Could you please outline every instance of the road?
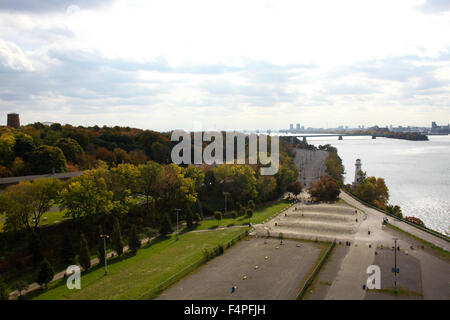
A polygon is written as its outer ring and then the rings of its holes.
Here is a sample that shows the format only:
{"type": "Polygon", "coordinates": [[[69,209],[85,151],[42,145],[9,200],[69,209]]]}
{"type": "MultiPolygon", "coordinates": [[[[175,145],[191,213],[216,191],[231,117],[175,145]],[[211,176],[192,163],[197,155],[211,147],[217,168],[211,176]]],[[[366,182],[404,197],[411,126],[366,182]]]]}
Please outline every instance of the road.
{"type": "Polygon", "coordinates": [[[379,211],[366,206],[360,202],[356,200],[345,192],[341,192],[340,197],[342,199],[349,204],[366,213],[371,217],[370,221],[375,222],[368,225],[375,229],[381,229],[381,222],[384,217],[388,217],[390,224],[400,229],[420,238],[429,242],[436,246],[442,248],[447,251],[450,251],[450,244],[449,242],[435,236],[412,226],[406,223],[387,216],[379,211]]]}

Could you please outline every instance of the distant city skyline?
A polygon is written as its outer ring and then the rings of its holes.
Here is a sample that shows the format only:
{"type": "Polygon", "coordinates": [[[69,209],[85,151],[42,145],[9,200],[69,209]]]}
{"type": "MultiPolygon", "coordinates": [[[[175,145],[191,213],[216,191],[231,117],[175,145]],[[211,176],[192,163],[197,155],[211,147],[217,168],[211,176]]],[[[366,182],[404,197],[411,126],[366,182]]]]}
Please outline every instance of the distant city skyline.
{"type": "Polygon", "coordinates": [[[6,123],[6,113],[20,113],[22,124],[46,121],[88,126],[126,126],[163,131],[176,128],[191,130],[196,120],[208,128],[231,129],[278,129],[297,122],[306,127],[371,126],[429,126],[433,120],[446,125],[450,120],[450,36],[450,2],[437,0],[309,1],[231,1],[222,2],[207,0],[150,2],[141,0],[105,0],[93,2],[78,0],[52,2],[44,1],[3,0],[0,4],[0,123],[6,123]]]}

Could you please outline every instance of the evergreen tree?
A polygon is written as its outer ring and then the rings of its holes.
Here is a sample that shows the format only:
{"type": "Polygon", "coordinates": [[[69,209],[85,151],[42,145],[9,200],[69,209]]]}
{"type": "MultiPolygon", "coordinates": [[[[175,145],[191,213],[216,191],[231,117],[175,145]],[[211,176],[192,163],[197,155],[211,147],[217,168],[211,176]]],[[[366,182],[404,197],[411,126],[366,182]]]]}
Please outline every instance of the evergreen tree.
{"type": "Polygon", "coordinates": [[[40,269],[38,273],[37,283],[45,288],[47,288],[48,282],[49,284],[52,280],[54,276],[54,271],[47,259],[45,259],[41,262],[40,267],[40,269]]]}
{"type": "Polygon", "coordinates": [[[140,248],[141,244],[137,233],[136,226],[133,225],[129,236],[129,247],[130,251],[135,253],[140,248]]]}
{"type": "Polygon", "coordinates": [[[73,247],[72,240],[68,231],[66,229],[63,233],[62,240],[61,257],[61,261],[64,263],[71,263],[73,260],[75,256],[75,251],[73,247]]]}
{"type": "Polygon", "coordinates": [[[160,227],[160,231],[161,235],[165,236],[173,232],[171,224],[170,218],[167,212],[166,212],[162,214],[162,219],[160,227]]]}
{"type": "Polygon", "coordinates": [[[104,241],[105,241],[100,235],[103,235],[103,231],[100,225],[99,229],[99,240],[97,248],[97,256],[99,260],[99,264],[104,265],[105,263],[105,245],[104,241]]]}
{"type": "Polygon", "coordinates": [[[80,252],[79,250],[78,260],[80,264],[83,268],[84,270],[88,270],[91,266],[88,243],[83,233],[82,233],[80,237],[80,252]]]}
{"type": "Polygon", "coordinates": [[[187,209],[186,214],[186,221],[187,227],[192,227],[193,225],[193,221],[194,219],[192,211],[189,209],[187,209]]]}
{"type": "Polygon", "coordinates": [[[116,252],[118,256],[121,256],[123,252],[123,247],[124,245],[121,233],[121,230],[119,220],[116,218],[114,218],[113,228],[112,241],[112,247],[116,252]]]}

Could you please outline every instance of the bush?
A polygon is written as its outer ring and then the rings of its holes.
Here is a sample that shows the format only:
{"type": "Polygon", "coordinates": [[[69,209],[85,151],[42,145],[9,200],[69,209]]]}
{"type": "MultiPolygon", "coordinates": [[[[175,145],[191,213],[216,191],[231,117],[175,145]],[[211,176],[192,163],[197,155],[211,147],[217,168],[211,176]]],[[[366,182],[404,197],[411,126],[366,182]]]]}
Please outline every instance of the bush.
{"type": "Polygon", "coordinates": [[[235,219],[238,217],[238,212],[236,210],[232,210],[234,211],[231,211],[231,216],[234,220],[235,219]]]}
{"type": "Polygon", "coordinates": [[[411,217],[405,217],[405,220],[409,221],[420,226],[425,227],[426,227],[423,221],[420,219],[419,218],[410,216],[411,217]]]}

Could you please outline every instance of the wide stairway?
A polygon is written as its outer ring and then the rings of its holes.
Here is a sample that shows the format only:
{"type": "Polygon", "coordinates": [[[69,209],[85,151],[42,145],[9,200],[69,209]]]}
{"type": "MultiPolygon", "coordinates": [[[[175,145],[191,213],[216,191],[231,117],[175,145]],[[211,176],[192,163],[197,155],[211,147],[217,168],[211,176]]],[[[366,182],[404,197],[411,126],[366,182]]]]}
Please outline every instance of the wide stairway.
{"type": "Polygon", "coordinates": [[[345,204],[319,204],[305,205],[300,203],[293,206],[264,225],[260,225],[256,227],[258,235],[263,236],[269,232],[271,236],[276,237],[281,233],[286,237],[311,240],[328,241],[336,239],[339,240],[351,240],[353,237],[362,218],[362,213],[351,207],[345,204]]]}

